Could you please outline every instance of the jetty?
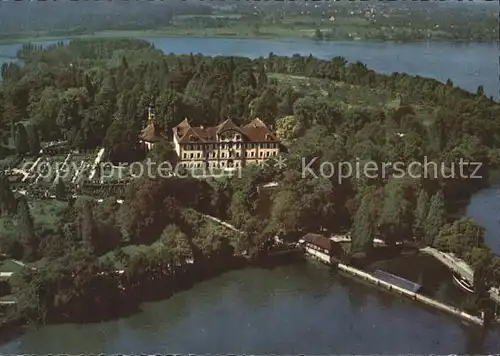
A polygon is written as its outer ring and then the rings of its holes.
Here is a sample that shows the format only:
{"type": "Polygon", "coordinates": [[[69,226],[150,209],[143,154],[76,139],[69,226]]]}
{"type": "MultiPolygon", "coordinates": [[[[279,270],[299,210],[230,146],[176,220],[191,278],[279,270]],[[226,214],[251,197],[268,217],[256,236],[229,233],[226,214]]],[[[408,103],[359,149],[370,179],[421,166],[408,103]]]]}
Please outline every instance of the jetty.
{"type": "MultiPolygon", "coordinates": [[[[443,252],[438,250],[431,247],[427,247],[420,249],[420,253],[421,252],[432,256],[450,269],[453,272],[459,275],[468,281],[472,284],[474,283],[474,272],[470,266],[464,261],[458,258],[452,254],[443,252]]],[[[490,288],[489,293],[490,299],[500,304],[500,290],[497,288],[490,288]]]]}
{"type": "Polygon", "coordinates": [[[413,282],[387,272],[380,270],[370,273],[339,262],[338,243],[333,240],[317,234],[307,234],[299,242],[307,255],[316,259],[328,265],[337,267],[342,272],[358,279],[372,284],[392,293],[406,297],[412,300],[458,317],[466,321],[474,323],[484,327],[484,313],[480,317],[469,314],[464,311],[431,298],[419,293],[421,286],[413,282]]]}
{"type": "Polygon", "coordinates": [[[461,318],[465,320],[479,325],[484,327],[484,321],[483,317],[471,315],[461,310],[418,293],[420,286],[410,281],[408,281],[400,277],[389,274],[384,271],[377,271],[372,274],[338,262],[337,266],[340,271],[358,277],[363,280],[382,288],[390,292],[407,297],[413,300],[434,308],[443,311],[461,318]],[[391,275],[392,282],[387,281],[387,275],[391,275]],[[399,279],[399,286],[395,283],[394,279],[399,279]],[[402,286],[406,284],[406,288],[402,286]]]}

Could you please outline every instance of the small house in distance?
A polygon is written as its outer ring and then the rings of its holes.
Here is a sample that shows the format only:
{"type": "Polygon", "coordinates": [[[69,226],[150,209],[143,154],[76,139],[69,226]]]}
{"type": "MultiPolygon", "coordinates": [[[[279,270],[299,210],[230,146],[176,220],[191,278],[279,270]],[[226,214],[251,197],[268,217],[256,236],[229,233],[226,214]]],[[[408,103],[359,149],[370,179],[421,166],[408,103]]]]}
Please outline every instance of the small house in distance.
{"type": "Polygon", "coordinates": [[[332,262],[332,258],[339,259],[343,256],[344,252],[342,246],[338,243],[320,234],[308,233],[299,240],[299,244],[303,247],[306,253],[316,258],[325,263],[329,264],[332,262]]]}

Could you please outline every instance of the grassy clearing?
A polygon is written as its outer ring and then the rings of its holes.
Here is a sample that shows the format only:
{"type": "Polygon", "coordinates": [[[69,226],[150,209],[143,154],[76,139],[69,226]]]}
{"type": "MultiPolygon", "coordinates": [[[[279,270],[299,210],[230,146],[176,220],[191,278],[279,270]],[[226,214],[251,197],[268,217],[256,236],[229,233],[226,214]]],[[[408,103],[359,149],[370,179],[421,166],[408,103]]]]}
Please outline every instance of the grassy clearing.
{"type": "Polygon", "coordinates": [[[0,272],[11,272],[15,273],[20,271],[24,268],[10,259],[7,259],[5,260],[0,262],[0,272]]]}
{"type": "Polygon", "coordinates": [[[324,79],[274,73],[268,73],[269,77],[277,80],[280,85],[289,86],[297,91],[306,93],[311,96],[328,96],[329,93],[335,100],[343,102],[351,107],[363,107],[382,108],[393,101],[394,95],[388,91],[377,90],[361,86],[354,86],[341,82],[324,79]]]}
{"type": "MultiPolygon", "coordinates": [[[[129,245],[122,248],[122,250],[129,258],[135,255],[142,253],[146,253],[153,247],[146,245],[129,245]]],[[[98,259],[102,262],[110,261],[117,270],[121,270],[125,268],[125,266],[122,262],[117,259],[116,251],[111,251],[105,254],[98,259]]]]}
{"type": "Polygon", "coordinates": [[[33,217],[35,223],[35,227],[47,228],[52,229],[55,227],[58,220],[67,206],[67,203],[65,202],[58,201],[54,199],[48,200],[37,200],[30,203],[31,213],[33,217]]]}

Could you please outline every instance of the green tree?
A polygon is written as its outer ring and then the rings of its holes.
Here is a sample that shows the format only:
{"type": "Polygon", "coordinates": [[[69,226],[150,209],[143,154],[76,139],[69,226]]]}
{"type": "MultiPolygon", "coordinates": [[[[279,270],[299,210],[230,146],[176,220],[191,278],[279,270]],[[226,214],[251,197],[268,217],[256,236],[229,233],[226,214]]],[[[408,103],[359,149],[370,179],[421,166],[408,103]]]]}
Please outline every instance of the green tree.
{"type": "Polygon", "coordinates": [[[85,248],[89,249],[89,251],[99,254],[102,252],[100,248],[99,233],[96,223],[93,216],[93,208],[92,203],[88,200],[83,200],[81,204],[79,211],[79,226],[80,238],[85,248]]]}
{"type": "Polygon", "coordinates": [[[16,152],[19,154],[23,155],[29,152],[30,148],[28,139],[28,135],[25,126],[22,124],[18,124],[17,127],[16,131],[15,142],[16,152]]]}
{"type": "Polygon", "coordinates": [[[190,260],[193,260],[193,252],[191,247],[189,238],[182,232],[178,226],[174,225],[167,225],[163,231],[160,238],[160,241],[172,254],[175,264],[184,265],[190,260]]]}
{"type": "Polygon", "coordinates": [[[23,196],[19,198],[17,205],[17,217],[16,215],[18,235],[22,245],[23,245],[24,257],[25,260],[30,261],[35,260],[39,243],[39,240],[35,233],[35,229],[33,219],[31,215],[30,210],[27,199],[23,196]]]}
{"type": "Polygon", "coordinates": [[[430,201],[430,205],[429,209],[425,223],[424,231],[425,241],[428,245],[432,245],[434,240],[445,223],[446,221],[446,214],[443,193],[440,191],[433,195],[430,201]]]}
{"type": "Polygon", "coordinates": [[[360,252],[369,252],[373,248],[374,230],[374,218],[371,205],[372,203],[372,197],[369,195],[365,195],[361,201],[360,205],[354,216],[352,238],[352,245],[351,250],[353,253],[360,252]]]}
{"type": "Polygon", "coordinates": [[[66,187],[62,179],[60,178],[58,178],[56,183],[55,186],[55,193],[56,199],[62,201],[66,200],[67,197],[66,192],[66,187]]]}
{"type": "Polygon", "coordinates": [[[29,151],[31,155],[38,155],[40,151],[41,146],[40,145],[40,140],[38,128],[34,125],[30,125],[29,127],[28,134],[28,139],[29,151]]]}
{"type": "Polygon", "coordinates": [[[405,183],[402,179],[391,179],[385,187],[385,197],[379,222],[381,232],[387,243],[390,244],[400,241],[411,234],[412,208],[411,202],[408,199],[405,183]]]}
{"type": "Polygon", "coordinates": [[[427,192],[423,189],[421,189],[418,196],[414,216],[413,233],[414,239],[421,240],[424,236],[424,230],[429,210],[429,198],[427,192]]]}
{"type": "Polygon", "coordinates": [[[0,211],[2,215],[9,215],[15,213],[17,203],[14,195],[12,191],[8,179],[4,176],[0,176],[0,211]]]}
{"type": "Polygon", "coordinates": [[[324,38],[322,31],[319,29],[317,29],[315,30],[314,39],[319,40],[323,40],[323,36],[324,38]]]}

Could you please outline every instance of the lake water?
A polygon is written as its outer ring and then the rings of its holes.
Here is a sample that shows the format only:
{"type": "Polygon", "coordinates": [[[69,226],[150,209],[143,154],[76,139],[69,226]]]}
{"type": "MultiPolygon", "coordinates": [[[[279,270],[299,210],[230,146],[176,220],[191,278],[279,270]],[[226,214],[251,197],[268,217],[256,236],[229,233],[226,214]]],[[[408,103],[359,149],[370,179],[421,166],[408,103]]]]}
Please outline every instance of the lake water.
{"type": "MultiPolygon", "coordinates": [[[[427,77],[431,77],[444,82],[450,77],[455,85],[470,91],[475,92],[479,85],[483,85],[485,94],[500,99],[498,75],[499,77],[498,45],[490,43],[425,42],[413,43],[370,42],[317,42],[309,40],[269,40],[247,39],[197,38],[154,38],[144,38],[155,44],[156,48],[160,49],[167,53],[185,54],[194,53],[202,53],[208,55],[222,55],[245,56],[254,58],[261,56],[266,57],[272,52],[277,55],[283,55],[290,56],[296,53],[306,56],[310,54],[322,59],[329,59],[335,56],[342,56],[351,61],[360,61],[366,64],[373,70],[384,73],[401,72],[427,77]]],[[[14,57],[22,44],[0,45],[0,62],[13,60],[5,57],[14,57]]],[[[39,43],[45,45],[55,43],[55,41],[39,43]]]]}
{"type": "MultiPolygon", "coordinates": [[[[284,266],[270,270],[255,269],[232,272],[200,284],[165,301],[146,304],[141,312],[133,316],[110,322],[85,325],[55,325],[32,330],[0,347],[1,354],[58,353],[198,353],[309,354],[320,353],[399,354],[404,353],[439,354],[462,353],[480,354],[500,352],[500,332],[498,328],[485,333],[475,326],[467,324],[456,318],[408,301],[339,275],[326,267],[312,262],[300,265],[284,266]]],[[[425,44],[349,43],[316,43],[308,41],[276,41],[208,39],[155,39],[154,44],[166,52],[182,53],[199,52],[212,55],[226,55],[267,56],[271,51],[278,55],[309,54],[324,58],[340,55],[350,60],[361,60],[377,71],[398,71],[430,76],[443,81],[450,77],[455,84],[473,91],[482,84],[489,96],[498,93],[498,50],[494,45],[437,43],[425,44]]],[[[498,223],[500,207],[499,188],[491,188],[474,195],[467,213],[487,228],[486,241],[498,253],[500,227],[498,223]]],[[[425,260],[414,268],[435,272],[434,286],[445,294],[457,294],[441,266],[425,260]]],[[[426,276],[400,267],[405,261],[388,262],[388,269],[400,270],[406,276],[426,285],[426,276]]],[[[0,55],[14,55],[19,46],[0,46],[0,55]]]]}
{"type": "MultiPolygon", "coordinates": [[[[235,271],[197,285],[190,290],[175,295],[168,300],[145,304],[141,312],[128,318],[102,323],[82,325],[72,324],[49,326],[31,330],[20,337],[0,346],[0,354],[61,353],[195,353],[204,354],[227,353],[280,354],[317,353],[400,354],[404,353],[439,354],[491,354],[500,352],[500,329],[496,328],[485,333],[475,325],[467,324],[459,319],[379,290],[338,274],[326,266],[310,262],[303,264],[279,267],[271,270],[257,269],[235,271]]],[[[433,296],[439,299],[444,296],[458,303],[462,298],[459,291],[451,282],[449,271],[430,257],[405,257],[382,263],[380,267],[403,276],[433,290],[433,296]]],[[[489,222],[498,219],[500,201],[497,197],[499,188],[491,188],[480,192],[473,197],[468,212],[487,228],[488,242],[493,248],[499,240],[500,226],[489,222]]]]}

